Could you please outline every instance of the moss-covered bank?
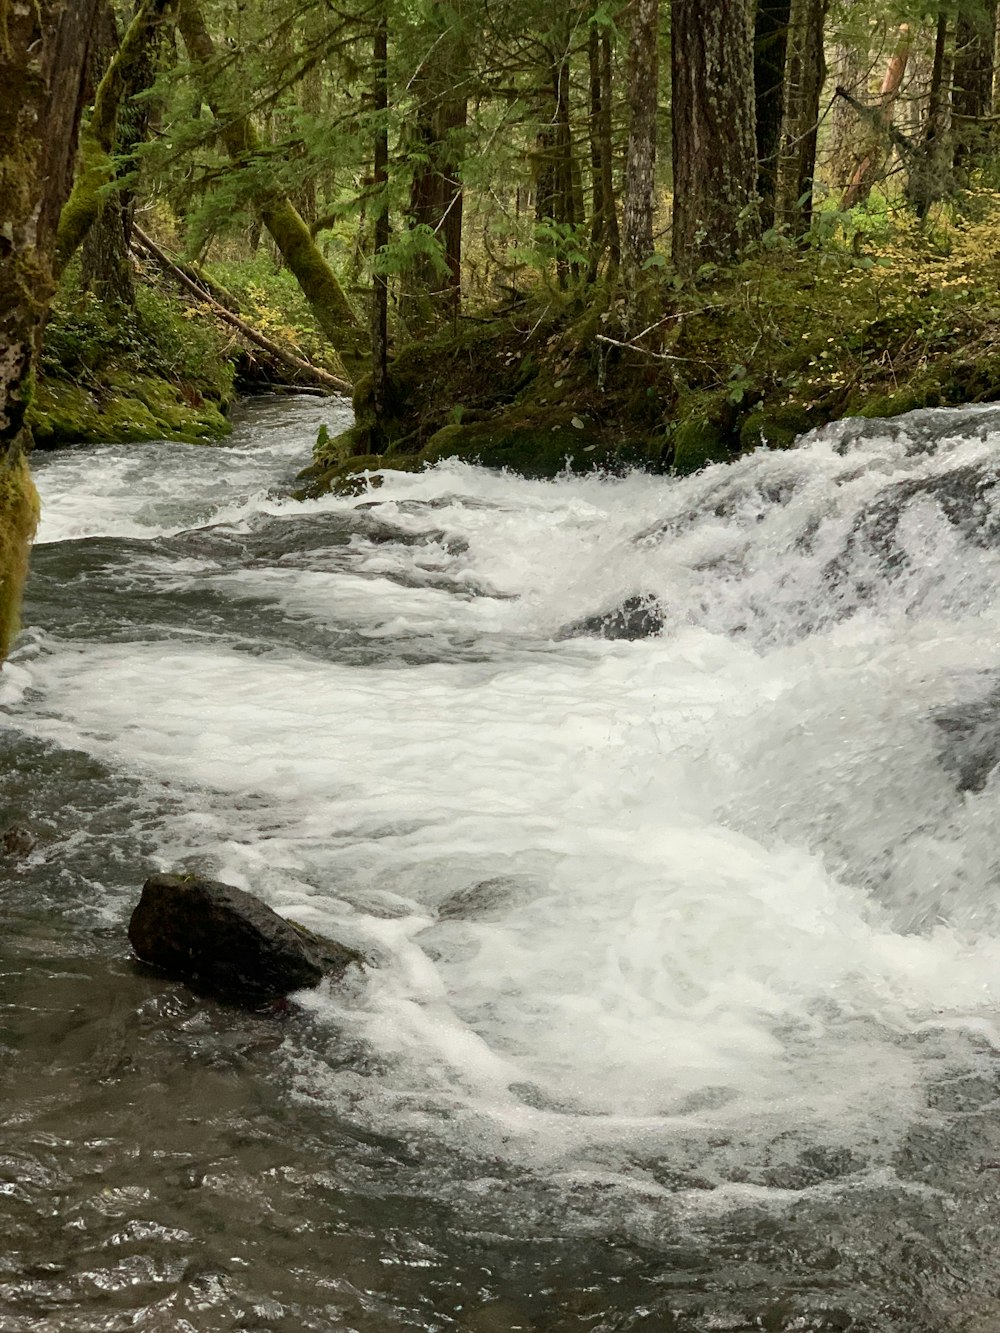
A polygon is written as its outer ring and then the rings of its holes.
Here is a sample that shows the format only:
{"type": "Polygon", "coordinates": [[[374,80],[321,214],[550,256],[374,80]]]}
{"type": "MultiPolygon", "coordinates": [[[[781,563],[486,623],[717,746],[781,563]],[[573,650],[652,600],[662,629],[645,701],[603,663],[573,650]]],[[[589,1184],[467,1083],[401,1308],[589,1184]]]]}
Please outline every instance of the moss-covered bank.
{"type": "Polygon", "coordinates": [[[234,356],[231,341],[208,320],[190,317],[192,312],[169,295],[145,286],[138,287],[136,309],[111,308],[80,286],[77,271],[70,269],[54,302],[44,338],[40,368],[27,417],[37,446],[50,447],[63,444],[167,438],[196,443],[228,433],[227,415],[234,395],[234,356]]]}
{"type": "Polygon", "coordinates": [[[366,467],[419,467],[453,456],[534,476],[552,476],[565,469],[636,466],[687,473],[762,446],[789,447],[803,431],[846,415],[893,415],[913,408],[1000,398],[1000,258],[992,241],[1000,224],[1000,203],[992,200],[980,218],[933,238],[895,223],[891,241],[872,232],[806,249],[780,244],[732,270],[703,273],[695,284],[677,285],[665,274],[656,296],[657,322],[635,338],[624,332],[621,295],[593,289],[575,296],[531,295],[514,310],[462,323],[427,342],[403,348],[393,361],[385,450],[373,455],[370,384],[361,380],[355,395],[356,425],[346,434],[318,445],[314,464],[304,475],[307,493],[321,492],[366,467]]]}

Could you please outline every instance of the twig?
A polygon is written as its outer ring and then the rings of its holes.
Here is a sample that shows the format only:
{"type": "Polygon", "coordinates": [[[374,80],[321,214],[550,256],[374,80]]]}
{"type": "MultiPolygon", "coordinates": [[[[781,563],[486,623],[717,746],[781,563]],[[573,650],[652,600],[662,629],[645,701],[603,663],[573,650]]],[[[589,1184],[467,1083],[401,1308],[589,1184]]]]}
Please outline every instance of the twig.
{"type": "Polygon", "coordinates": [[[693,359],[664,353],[660,353],[638,346],[633,342],[627,342],[618,340],[605,335],[598,334],[594,336],[596,341],[639,353],[655,359],[678,362],[688,362],[693,359]]]}

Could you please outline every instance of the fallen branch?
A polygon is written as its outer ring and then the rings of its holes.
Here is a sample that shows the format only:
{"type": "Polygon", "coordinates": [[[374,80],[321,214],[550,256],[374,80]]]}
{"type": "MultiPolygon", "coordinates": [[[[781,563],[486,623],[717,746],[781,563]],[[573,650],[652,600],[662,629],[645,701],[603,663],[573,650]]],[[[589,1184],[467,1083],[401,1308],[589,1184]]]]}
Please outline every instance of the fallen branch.
{"type": "Polygon", "coordinates": [[[329,391],[350,394],[353,387],[349,382],[297,356],[265,336],[216,300],[201,286],[168,257],[160,247],[137,226],[133,223],[133,236],[150,256],[183,287],[212,309],[216,316],[235,329],[250,342],[264,350],[268,355],[301,375],[307,376],[329,391]]]}
{"type": "Polygon", "coordinates": [[[596,341],[638,353],[659,360],[679,362],[686,362],[692,359],[665,353],[654,352],[649,349],[639,346],[634,342],[628,342],[615,339],[605,335],[595,334],[596,341]]]}

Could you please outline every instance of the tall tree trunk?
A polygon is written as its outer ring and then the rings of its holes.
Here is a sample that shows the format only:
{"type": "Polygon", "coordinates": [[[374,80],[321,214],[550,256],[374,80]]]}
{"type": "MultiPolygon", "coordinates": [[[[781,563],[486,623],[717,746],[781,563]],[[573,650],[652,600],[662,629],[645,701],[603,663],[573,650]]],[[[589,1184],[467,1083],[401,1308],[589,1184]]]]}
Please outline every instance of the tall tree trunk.
{"type": "Polygon", "coordinates": [[[599,128],[602,145],[602,170],[604,181],[603,191],[605,202],[609,262],[612,273],[617,273],[621,262],[621,243],[613,171],[614,158],[612,109],[613,105],[613,71],[611,37],[606,27],[601,34],[600,67],[602,105],[599,128]]]}
{"type": "Polygon", "coordinates": [[[461,176],[468,102],[462,87],[467,76],[465,42],[459,13],[438,3],[432,11],[432,30],[438,32],[412,86],[420,98],[416,129],[416,144],[421,158],[411,183],[410,223],[428,227],[440,242],[447,274],[443,275],[430,257],[418,257],[405,278],[404,314],[411,325],[432,324],[442,317],[455,318],[460,310],[462,275],[463,199],[461,176]]]}
{"type": "Polygon", "coordinates": [[[115,172],[113,156],[118,118],[123,103],[146,85],[142,81],[149,71],[150,52],[157,39],[159,27],[175,0],[141,0],[134,17],[97,87],[91,114],[82,127],[80,138],[80,161],[72,190],[59,219],[55,256],[57,273],[61,273],[98,216],[105,187],[113,183],[115,172]]]}
{"type": "MultiPolygon", "coordinates": [[[[367,356],[361,327],[336,277],[313,239],[307,226],[286,195],[275,192],[261,195],[256,202],[261,220],[298,283],[319,325],[350,373],[360,368],[367,356]]],[[[220,134],[227,153],[238,164],[255,156],[259,150],[258,136],[248,118],[236,109],[236,98],[227,99],[213,83],[211,76],[216,65],[214,45],[196,0],[180,0],[177,22],[191,59],[202,75],[204,96],[220,125],[220,134]]]]}
{"type": "Polygon", "coordinates": [[[989,138],[985,123],[992,110],[995,69],[995,51],[998,10],[997,0],[975,0],[974,6],[967,1],[958,11],[954,68],[953,111],[955,126],[955,167],[968,171],[980,165],[987,151],[989,138]]]}
{"type": "Polygon", "coordinates": [[[589,242],[590,257],[587,278],[589,284],[595,281],[605,246],[607,223],[604,190],[603,152],[604,146],[600,128],[602,111],[600,65],[600,35],[596,24],[591,23],[588,33],[588,92],[589,108],[588,131],[591,177],[591,222],[589,242]]]}
{"type": "Polygon", "coordinates": [[[829,0],[791,0],[784,85],[784,115],[781,152],[778,166],[777,211],[779,217],[792,234],[801,235],[810,227],[813,205],[813,192],[821,95],[826,72],[824,53],[824,29],[829,0]]]}
{"type": "Polygon", "coordinates": [[[934,55],[930,93],[922,143],[911,170],[907,185],[907,195],[920,219],[924,219],[933,203],[944,196],[951,182],[950,161],[948,142],[952,72],[952,53],[949,41],[949,14],[943,10],[937,19],[934,55]]]}
{"type": "Polygon", "coordinates": [[[0,12],[0,195],[0,660],[6,655],[18,626],[20,600],[39,504],[25,458],[30,442],[25,420],[30,380],[35,366],[42,327],[54,286],[53,257],[58,219],[72,184],[88,45],[96,11],[96,0],[35,0],[31,4],[5,5],[0,12]]]}
{"type": "Polygon", "coordinates": [[[644,266],[653,253],[653,202],[657,137],[659,25],[659,0],[631,0],[632,10],[628,62],[629,137],[626,156],[622,238],[622,276],[626,297],[627,323],[630,327],[642,321],[644,314],[641,292],[644,266]]]}
{"type": "Polygon", "coordinates": [[[759,0],[756,11],[754,43],[754,77],[758,179],[762,227],[767,230],[774,225],[779,153],[784,110],[784,91],[785,67],[791,0],[759,0]]]}
{"type": "MultiPolygon", "coordinates": [[[[159,28],[149,27],[146,42],[137,47],[123,83],[123,95],[118,107],[113,146],[114,176],[119,183],[115,193],[99,198],[95,220],[84,238],[81,254],[83,283],[108,305],[131,309],[135,306],[133,273],[129,255],[135,206],[135,191],[124,182],[136,166],[135,154],[147,136],[149,121],[149,102],[136,95],[150,88],[154,81],[159,28]]],[[[89,63],[93,72],[91,78],[96,88],[119,49],[117,26],[110,3],[103,0],[95,33],[89,63]]]]}
{"type": "Polygon", "coordinates": [[[374,116],[373,187],[372,207],[374,241],[372,302],[370,320],[373,426],[370,433],[371,452],[382,453],[386,442],[388,335],[388,275],[380,265],[389,242],[388,172],[388,79],[387,75],[388,23],[387,0],[382,1],[376,21],[373,46],[373,82],[372,97],[374,116]]]}
{"type": "MultiPolygon", "coordinates": [[[[857,112],[846,98],[837,97],[831,113],[827,167],[832,185],[841,192],[845,189],[855,168],[859,136],[857,112]]],[[[847,42],[838,45],[834,63],[834,76],[836,84],[856,100],[865,103],[869,94],[870,54],[866,48],[847,42]]]]}
{"type": "Polygon", "coordinates": [[[872,113],[866,125],[865,139],[854,166],[849,183],[840,201],[840,211],[846,211],[866,201],[874,185],[882,176],[891,148],[894,111],[912,47],[912,35],[908,24],[900,27],[896,46],[888,63],[881,87],[878,107],[872,113]]]}
{"type": "Polygon", "coordinates": [[[673,0],[672,53],[674,198],[673,259],[678,272],[689,273],[705,262],[726,263],[737,257],[747,243],[759,235],[759,215],[756,203],[757,164],[754,119],[753,26],[748,0],[718,0],[707,7],[701,0],[673,0]]]}

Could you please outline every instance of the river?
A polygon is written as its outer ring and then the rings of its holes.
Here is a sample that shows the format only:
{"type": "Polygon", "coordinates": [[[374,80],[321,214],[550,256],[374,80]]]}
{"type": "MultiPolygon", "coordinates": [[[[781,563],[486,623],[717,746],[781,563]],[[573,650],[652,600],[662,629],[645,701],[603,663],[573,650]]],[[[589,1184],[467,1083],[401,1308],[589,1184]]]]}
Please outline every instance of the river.
{"type": "Polygon", "coordinates": [[[637,475],[532,482],[453,463],[346,496],[296,503],[286,493],[321,424],[341,428],[348,414],[337,402],[295,397],[249,403],[225,446],[107,445],[37,457],[44,506],[21,642],[0,676],[0,827],[18,820],[39,836],[29,858],[0,861],[2,1007],[0,1328],[9,1333],[465,1330],[469,1333],[991,1332],[1000,1326],[1000,1033],[996,1013],[1000,974],[1000,552],[1000,409],[978,408],[827,427],[794,451],[766,453],[683,480],[637,475]],[[257,892],[279,911],[361,950],[368,967],[278,1013],[246,1014],[194,996],[131,961],[124,926],[148,872],[192,869],[257,892]],[[657,607],[660,633],[636,640],[597,637],[581,623],[632,598],[657,607]]]}

